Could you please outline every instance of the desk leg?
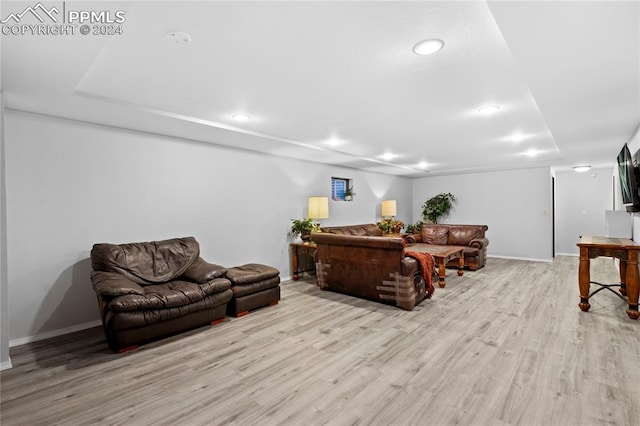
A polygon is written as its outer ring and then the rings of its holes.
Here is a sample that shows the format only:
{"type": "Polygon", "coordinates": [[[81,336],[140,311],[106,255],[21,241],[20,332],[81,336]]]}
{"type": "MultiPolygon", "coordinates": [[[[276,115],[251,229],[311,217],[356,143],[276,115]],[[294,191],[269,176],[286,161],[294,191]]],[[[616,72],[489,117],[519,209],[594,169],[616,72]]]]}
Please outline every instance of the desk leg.
{"type": "Polygon", "coordinates": [[[580,253],[578,277],[579,284],[580,300],[579,307],[583,312],[587,312],[590,308],[589,300],[590,282],[590,268],[589,251],[588,247],[580,247],[580,253]]]}
{"type": "Polygon", "coordinates": [[[629,308],[626,312],[630,318],[636,320],[640,317],[640,313],[638,310],[639,286],[638,255],[638,250],[628,250],[628,256],[626,272],[626,286],[629,308]]]}
{"type": "Polygon", "coordinates": [[[297,247],[294,247],[293,250],[292,262],[293,264],[293,276],[292,278],[294,281],[299,279],[299,263],[298,252],[297,247]]]}

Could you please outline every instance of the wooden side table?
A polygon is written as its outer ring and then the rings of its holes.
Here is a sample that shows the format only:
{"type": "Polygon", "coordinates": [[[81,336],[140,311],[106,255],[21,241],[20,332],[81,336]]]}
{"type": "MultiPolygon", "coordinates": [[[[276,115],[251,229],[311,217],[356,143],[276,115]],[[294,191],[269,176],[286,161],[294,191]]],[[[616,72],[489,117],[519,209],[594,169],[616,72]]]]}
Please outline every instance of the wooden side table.
{"type": "MultiPolygon", "coordinates": [[[[292,252],[293,280],[298,280],[300,275],[305,272],[309,272],[312,270],[299,270],[299,254],[305,254],[309,255],[313,257],[317,249],[317,245],[312,242],[301,242],[299,243],[291,243],[290,245],[292,252]]],[[[315,273],[315,266],[313,270],[315,273]]]]}
{"type": "Polygon", "coordinates": [[[640,246],[635,244],[632,240],[627,239],[587,236],[582,236],[577,244],[580,250],[579,271],[578,276],[580,295],[580,301],[579,306],[582,311],[586,312],[590,309],[589,298],[604,289],[609,290],[628,303],[627,315],[632,319],[637,320],[640,316],[638,309],[638,304],[640,285],[640,280],[638,268],[638,253],[640,246]],[[602,284],[590,280],[590,259],[603,256],[620,259],[620,284],[602,284]],[[601,287],[590,294],[590,284],[595,284],[601,287]],[[613,291],[610,287],[620,287],[620,294],[613,291]]]}

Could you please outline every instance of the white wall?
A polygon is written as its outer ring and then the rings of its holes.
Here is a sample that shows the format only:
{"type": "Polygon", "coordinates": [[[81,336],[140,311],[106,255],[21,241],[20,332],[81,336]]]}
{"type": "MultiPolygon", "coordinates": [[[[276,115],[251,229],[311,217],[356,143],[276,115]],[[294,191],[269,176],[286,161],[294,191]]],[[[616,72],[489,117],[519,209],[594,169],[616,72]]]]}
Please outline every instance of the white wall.
{"type": "Polygon", "coordinates": [[[451,192],[458,199],[450,216],[441,219],[441,223],[486,224],[489,228],[486,235],[489,240],[488,256],[550,261],[552,256],[551,177],[550,168],[529,169],[420,178],[413,181],[413,221],[422,220],[422,206],[427,199],[442,192],[451,192]]]}
{"type": "Polygon", "coordinates": [[[614,183],[614,167],[607,168],[595,168],[583,173],[577,173],[572,170],[556,172],[556,252],[560,255],[578,255],[579,251],[576,245],[581,235],[591,235],[602,236],[606,235],[606,228],[605,211],[614,209],[613,193],[614,183]]]}
{"type": "Polygon", "coordinates": [[[6,215],[6,188],[4,127],[4,112],[3,93],[0,89],[0,370],[12,367],[9,354],[9,333],[8,310],[8,286],[7,263],[7,238],[6,215]]]}
{"type": "Polygon", "coordinates": [[[306,216],[307,197],[311,195],[330,195],[330,177],[337,176],[353,179],[357,194],[352,202],[330,202],[330,218],[322,224],[337,225],[379,221],[380,200],[390,198],[398,200],[398,218],[409,222],[412,202],[410,179],[260,154],[201,143],[82,123],[27,113],[7,110],[5,114],[6,157],[9,324],[11,345],[23,343],[31,338],[99,320],[96,298],[89,279],[90,267],[89,255],[92,244],[100,242],[120,243],[153,240],[192,235],[200,242],[202,256],[209,261],[229,266],[253,262],[269,264],[280,269],[283,279],[291,275],[287,235],[292,219],[306,216]]]}

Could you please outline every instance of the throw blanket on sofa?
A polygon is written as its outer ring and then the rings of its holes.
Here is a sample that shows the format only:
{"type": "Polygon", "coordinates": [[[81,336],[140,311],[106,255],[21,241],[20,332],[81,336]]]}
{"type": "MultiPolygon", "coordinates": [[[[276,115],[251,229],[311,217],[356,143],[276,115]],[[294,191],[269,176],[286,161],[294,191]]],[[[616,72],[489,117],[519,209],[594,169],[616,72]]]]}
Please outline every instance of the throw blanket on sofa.
{"type": "Polygon", "coordinates": [[[411,251],[405,251],[405,255],[416,259],[420,263],[423,276],[425,282],[426,294],[426,298],[430,298],[433,294],[435,289],[433,285],[432,278],[435,263],[432,255],[428,253],[424,253],[411,251]]]}

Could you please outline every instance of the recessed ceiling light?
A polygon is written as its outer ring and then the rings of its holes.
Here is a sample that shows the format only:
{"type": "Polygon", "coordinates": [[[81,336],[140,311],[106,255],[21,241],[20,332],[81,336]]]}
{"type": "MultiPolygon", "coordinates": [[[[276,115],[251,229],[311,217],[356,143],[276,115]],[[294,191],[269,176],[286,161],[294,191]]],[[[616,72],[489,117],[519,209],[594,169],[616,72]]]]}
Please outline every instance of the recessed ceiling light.
{"type": "Polygon", "coordinates": [[[479,112],[483,114],[492,114],[497,112],[500,108],[500,106],[496,105],[487,105],[489,106],[484,106],[478,109],[479,112]]]}
{"type": "Polygon", "coordinates": [[[232,115],[232,117],[235,121],[242,122],[246,122],[251,120],[252,118],[251,116],[244,114],[236,114],[232,115]]]}
{"type": "Polygon", "coordinates": [[[540,151],[539,151],[535,149],[530,149],[524,153],[526,156],[530,157],[534,157],[540,154],[540,151]]]}
{"type": "Polygon", "coordinates": [[[429,39],[420,42],[416,44],[413,48],[413,52],[419,55],[429,55],[434,53],[440,50],[444,46],[444,42],[439,39],[429,39]]]}
{"type": "Polygon", "coordinates": [[[421,161],[421,162],[417,164],[417,168],[424,169],[426,169],[428,167],[428,163],[424,161],[421,161]]]}
{"type": "Polygon", "coordinates": [[[580,166],[574,166],[573,169],[574,171],[579,172],[585,172],[591,169],[591,166],[587,165],[582,165],[580,166]]]}
{"type": "Polygon", "coordinates": [[[390,152],[386,152],[380,156],[380,158],[386,161],[389,161],[394,158],[395,155],[390,152]]]}
{"type": "Polygon", "coordinates": [[[325,142],[325,144],[332,147],[336,147],[342,144],[344,142],[341,140],[336,138],[332,138],[325,142]]]}
{"type": "Polygon", "coordinates": [[[523,141],[526,137],[526,135],[521,132],[517,131],[513,133],[507,138],[511,141],[515,143],[519,143],[523,141]]]}
{"type": "Polygon", "coordinates": [[[174,42],[178,44],[187,44],[191,42],[191,36],[188,34],[184,32],[170,32],[166,35],[169,40],[174,42]]]}

